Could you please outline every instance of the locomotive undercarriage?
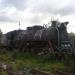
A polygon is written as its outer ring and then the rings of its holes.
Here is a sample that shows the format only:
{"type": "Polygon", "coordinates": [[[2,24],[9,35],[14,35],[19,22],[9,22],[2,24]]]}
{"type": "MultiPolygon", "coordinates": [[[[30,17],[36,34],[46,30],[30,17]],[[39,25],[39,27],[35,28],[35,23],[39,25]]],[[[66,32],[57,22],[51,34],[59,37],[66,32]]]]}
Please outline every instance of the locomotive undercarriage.
{"type": "Polygon", "coordinates": [[[31,52],[37,54],[35,53],[41,54],[45,53],[43,54],[47,53],[56,51],[55,50],[55,46],[56,47],[54,44],[49,41],[23,41],[22,43],[18,43],[17,47],[18,45],[17,49],[18,47],[19,51],[27,52],[31,52]]]}

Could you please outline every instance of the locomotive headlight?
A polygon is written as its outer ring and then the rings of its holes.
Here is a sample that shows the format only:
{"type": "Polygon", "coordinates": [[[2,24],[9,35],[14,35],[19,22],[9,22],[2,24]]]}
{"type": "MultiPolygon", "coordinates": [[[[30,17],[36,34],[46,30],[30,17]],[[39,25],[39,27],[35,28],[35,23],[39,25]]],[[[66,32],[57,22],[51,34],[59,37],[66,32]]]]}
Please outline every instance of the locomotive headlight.
{"type": "Polygon", "coordinates": [[[70,47],[70,44],[61,44],[61,47],[70,47]]]}
{"type": "Polygon", "coordinates": [[[62,44],[61,43],[61,47],[64,47],[66,45],[62,44]]]}
{"type": "Polygon", "coordinates": [[[70,47],[70,44],[68,44],[68,47],[70,47]]]}

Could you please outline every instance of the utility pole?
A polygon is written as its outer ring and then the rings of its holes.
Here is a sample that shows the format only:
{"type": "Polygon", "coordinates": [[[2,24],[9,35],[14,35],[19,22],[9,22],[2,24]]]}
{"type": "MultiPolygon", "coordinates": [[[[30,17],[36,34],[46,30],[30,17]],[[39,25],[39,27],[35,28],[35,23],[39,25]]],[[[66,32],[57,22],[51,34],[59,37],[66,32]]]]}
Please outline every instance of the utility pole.
{"type": "Polygon", "coordinates": [[[21,25],[19,20],[19,22],[19,29],[20,31],[20,27],[21,25]]]}

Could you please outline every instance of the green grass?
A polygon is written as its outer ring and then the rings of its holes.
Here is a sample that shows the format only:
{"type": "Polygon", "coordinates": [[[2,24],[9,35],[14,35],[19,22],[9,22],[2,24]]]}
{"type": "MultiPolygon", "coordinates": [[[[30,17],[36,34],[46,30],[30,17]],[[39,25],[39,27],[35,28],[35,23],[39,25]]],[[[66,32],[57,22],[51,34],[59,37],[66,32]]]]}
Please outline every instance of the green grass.
{"type": "Polygon", "coordinates": [[[55,56],[50,54],[42,56],[32,55],[34,54],[28,53],[23,53],[16,51],[17,50],[11,51],[1,50],[0,53],[0,62],[2,62],[6,64],[12,64],[13,66],[13,68],[14,72],[18,70],[19,69],[23,69],[25,67],[33,69],[36,69],[49,72],[49,73],[53,73],[60,70],[64,70],[70,67],[70,66],[66,68],[65,64],[62,62],[58,60],[57,61],[55,56]]]}

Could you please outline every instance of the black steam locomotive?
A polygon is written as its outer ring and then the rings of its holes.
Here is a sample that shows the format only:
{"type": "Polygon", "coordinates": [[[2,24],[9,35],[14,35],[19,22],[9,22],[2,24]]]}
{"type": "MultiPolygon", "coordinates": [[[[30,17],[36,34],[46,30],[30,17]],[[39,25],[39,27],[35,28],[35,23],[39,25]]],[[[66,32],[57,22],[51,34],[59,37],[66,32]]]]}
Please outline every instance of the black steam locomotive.
{"type": "Polygon", "coordinates": [[[0,43],[2,44],[2,46],[10,48],[18,48],[20,50],[25,50],[30,49],[28,50],[39,49],[40,51],[40,47],[42,49],[48,48],[50,51],[50,49],[57,50],[66,50],[70,49],[70,44],[68,35],[66,27],[67,27],[68,22],[63,22],[61,23],[57,21],[52,21],[51,26],[47,28],[43,26],[36,25],[31,27],[27,27],[27,29],[25,30],[18,30],[12,31],[2,35],[0,43]]]}

